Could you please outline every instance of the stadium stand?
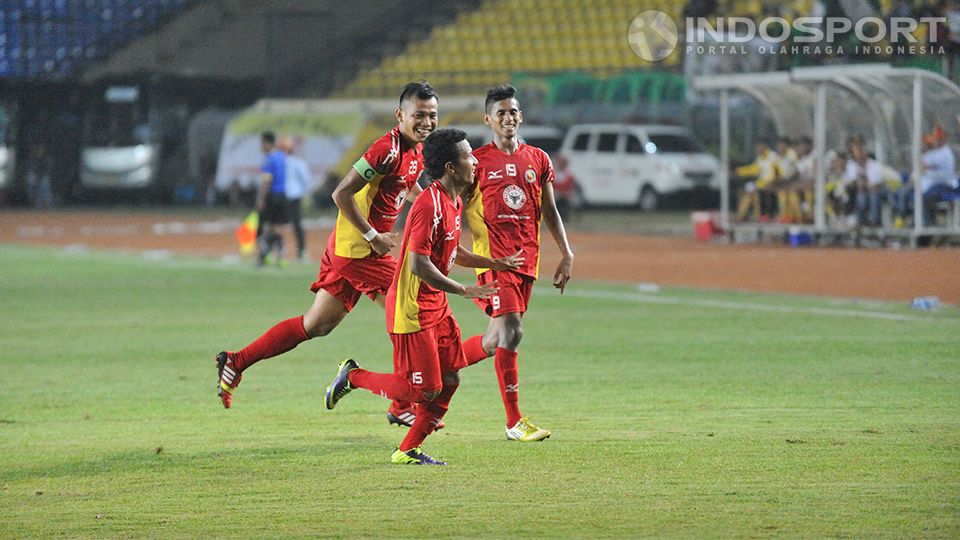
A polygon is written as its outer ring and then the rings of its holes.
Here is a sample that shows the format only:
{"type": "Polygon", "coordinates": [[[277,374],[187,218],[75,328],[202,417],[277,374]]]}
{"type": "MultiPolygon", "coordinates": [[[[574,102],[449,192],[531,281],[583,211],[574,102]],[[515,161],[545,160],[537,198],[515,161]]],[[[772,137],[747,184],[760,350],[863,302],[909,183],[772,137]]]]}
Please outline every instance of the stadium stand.
{"type": "MultiPolygon", "coordinates": [[[[588,3],[569,0],[544,0],[536,2],[516,2],[505,0],[487,0],[475,11],[463,13],[453,23],[435,27],[428,37],[409,44],[402,53],[383,59],[377,66],[362,71],[354,81],[334,93],[338,96],[387,97],[415,72],[449,93],[468,93],[507,80],[513,73],[548,74],[571,71],[586,75],[609,76],[629,69],[650,68],[652,64],[641,59],[625,46],[627,28],[640,9],[636,2],[628,0],[602,0],[588,3]],[[498,20],[515,21],[510,24],[490,24],[498,20]],[[509,43],[509,51],[503,51],[503,43],[509,43]],[[516,26],[522,20],[522,32],[516,26]]],[[[663,0],[643,2],[643,8],[661,10],[678,19],[683,4],[663,0]]],[[[682,59],[676,52],[657,66],[677,67],[682,59]]],[[[577,75],[569,75],[571,82],[577,75]]]]}
{"type": "Polygon", "coordinates": [[[197,0],[108,0],[7,0],[0,12],[0,77],[15,79],[64,78],[73,75],[86,66],[103,58],[141,36],[195,4],[197,0]]]}

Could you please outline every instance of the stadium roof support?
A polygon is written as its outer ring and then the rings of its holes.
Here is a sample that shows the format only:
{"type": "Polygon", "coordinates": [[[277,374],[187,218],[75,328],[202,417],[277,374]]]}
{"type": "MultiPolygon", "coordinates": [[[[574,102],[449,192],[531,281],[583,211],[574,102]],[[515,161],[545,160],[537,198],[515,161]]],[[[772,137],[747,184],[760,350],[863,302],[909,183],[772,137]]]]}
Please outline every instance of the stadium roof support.
{"type": "MultiPolygon", "coordinates": [[[[910,68],[895,68],[884,63],[825,67],[795,68],[790,71],[752,74],[700,76],[693,80],[696,90],[720,92],[721,219],[723,228],[729,231],[729,150],[730,138],[729,109],[731,92],[741,92],[754,98],[767,109],[779,134],[789,136],[813,133],[814,153],[818,158],[816,185],[815,227],[818,232],[826,231],[825,157],[829,148],[842,148],[848,135],[856,133],[865,134],[868,142],[872,141],[877,160],[900,170],[911,170],[911,178],[920,179],[921,138],[925,124],[928,129],[938,122],[952,126],[955,133],[960,131],[960,114],[950,117],[943,114],[950,111],[960,112],[960,89],[947,79],[928,71],[910,68]]],[[[924,233],[920,190],[914,189],[914,235],[924,233]]]]}

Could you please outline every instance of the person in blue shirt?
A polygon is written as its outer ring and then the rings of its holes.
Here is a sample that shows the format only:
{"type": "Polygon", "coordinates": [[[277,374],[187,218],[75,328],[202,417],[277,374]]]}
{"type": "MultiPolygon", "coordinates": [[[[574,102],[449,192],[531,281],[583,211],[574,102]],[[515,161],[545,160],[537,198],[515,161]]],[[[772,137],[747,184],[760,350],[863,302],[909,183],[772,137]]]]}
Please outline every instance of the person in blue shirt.
{"type": "Polygon", "coordinates": [[[274,133],[268,131],[261,134],[261,147],[265,155],[261,170],[261,185],[258,193],[256,206],[260,216],[260,220],[263,225],[263,233],[258,239],[259,250],[258,265],[263,267],[274,248],[277,252],[276,262],[278,266],[284,266],[284,246],[283,235],[285,226],[289,221],[286,191],[286,157],[283,151],[276,147],[276,137],[274,133]]]}
{"type": "Polygon", "coordinates": [[[286,165],[285,193],[286,191],[288,216],[293,227],[297,246],[297,256],[299,261],[304,262],[306,253],[305,234],[302,224],[302,199],[310,189],[312,180],[308,165],[303,159],[294,154],[294,144],[292,138],[284,136],[280,138],[278,145],[285,153],[286,165]]]}

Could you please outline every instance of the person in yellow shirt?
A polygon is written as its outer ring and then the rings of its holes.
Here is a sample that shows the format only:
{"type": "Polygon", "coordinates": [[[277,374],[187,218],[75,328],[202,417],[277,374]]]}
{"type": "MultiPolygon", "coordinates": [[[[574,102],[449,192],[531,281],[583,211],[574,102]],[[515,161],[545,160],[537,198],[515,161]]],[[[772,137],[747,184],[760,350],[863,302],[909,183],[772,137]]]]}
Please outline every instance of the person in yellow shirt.
{"type": "Polygon", "coordinates": [[[753,180],[745,183],[740,196],[737,214],[737,220],[744,221],[754,216],[762,220],[764,215],[761,197],[761,192],[768,193],[770,188],[776,181],[778,177],[778,157],[767,141],[760,139],[756,142],[756,158],[752,163],[734,169],[734,176],[741,178],[753,178],[753,180]]]}
{"type": "Polygon", "coordinates": [[[800,146],[799,141],[795,142],[786,137],[780,137],[777,141],[776,151],[778,156],[777,164],[777,180],[774,186],[777,196],[777,203],[779,216],[778,221],[785,223],[801,223],[803,219],[799,187],[800,179],[799,163],[800,157],[796,149],[800,146]]]}
{"type": "Polygon", "coordinates": [[[851,188],[845,177],[846,166],[848,158],[846,152],[837,152],[830,150],[825,158],[830,165],[825,177],[825,190],[827,197],[827,204],[826,208],[827,216],[832,226],[843,226],[847,224],[847,217],[850,212],[851,188]]]}

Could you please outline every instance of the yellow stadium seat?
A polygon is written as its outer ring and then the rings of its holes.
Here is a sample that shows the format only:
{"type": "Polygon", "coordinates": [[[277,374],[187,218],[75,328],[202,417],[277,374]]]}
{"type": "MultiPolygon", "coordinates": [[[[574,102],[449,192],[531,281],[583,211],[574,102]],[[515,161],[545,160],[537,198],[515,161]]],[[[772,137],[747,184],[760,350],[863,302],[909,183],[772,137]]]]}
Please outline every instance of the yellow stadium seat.
{"type": "MultiPolygon", "coordinates": [[[[432,29],[427,38],[411,42],[403,52],[385,58],[375,67],[365,70],[347,87],[349,95],[371,95],[392,96],[397,86],[413,78],[427,77],[446,95],[462,92],[474,94],[489,86],[506,81],[512,72],[547,74],[575,69],[593,73],[611,73],[650,65],[632,53],[627,42],[627,30],[632,19],[644,10],[657,9],[678,16],[684,4],[673,0],[503,0],[484,0],[478,9],[460,14],[453,22],[432,29]],[[490,24],[501,19],[517,21],[517,26],[490,24]]],[[[740,9],[758,9],[762,0],[720,0],[740,9]]],[[[676,53],[660,65],[676,66],[683,57],[676,53]]],[[[809,5],[812,0],[794,0],[796,5],[809,5]]]]}

